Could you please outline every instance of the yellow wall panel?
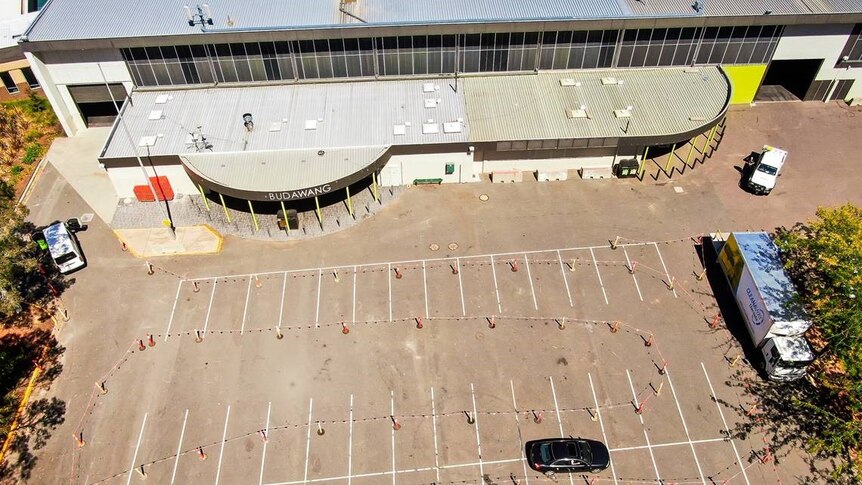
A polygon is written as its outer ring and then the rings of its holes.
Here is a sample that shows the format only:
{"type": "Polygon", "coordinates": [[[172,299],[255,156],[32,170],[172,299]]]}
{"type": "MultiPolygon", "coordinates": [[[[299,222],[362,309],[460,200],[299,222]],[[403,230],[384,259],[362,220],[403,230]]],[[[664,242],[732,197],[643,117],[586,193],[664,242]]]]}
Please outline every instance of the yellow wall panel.
{"type": "Polygon", "coordinates": [[[731,82],[733,91],[731,100],[731,104],[741,104],[750,103],[753,101],[767,68],[767,64],[755,64],[751,65],[721,65],[731,82]]]}

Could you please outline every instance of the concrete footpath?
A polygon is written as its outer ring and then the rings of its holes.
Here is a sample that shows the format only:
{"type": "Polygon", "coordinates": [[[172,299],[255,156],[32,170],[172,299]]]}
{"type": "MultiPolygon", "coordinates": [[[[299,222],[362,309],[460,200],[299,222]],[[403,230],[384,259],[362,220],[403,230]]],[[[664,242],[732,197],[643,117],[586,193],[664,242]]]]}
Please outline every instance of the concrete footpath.
{"type": "Polygon", "coordinates": [[[223,239],[221,235],[207,225],[196,225],[198,226],[180,227],[176,228],[175,236],[166,228],[130,229],[118,229],[114,231],[121,244],[126,249],[133,255],[140,258],[174,255],[191,255],[214,254],[221,250],[223,239]]]}

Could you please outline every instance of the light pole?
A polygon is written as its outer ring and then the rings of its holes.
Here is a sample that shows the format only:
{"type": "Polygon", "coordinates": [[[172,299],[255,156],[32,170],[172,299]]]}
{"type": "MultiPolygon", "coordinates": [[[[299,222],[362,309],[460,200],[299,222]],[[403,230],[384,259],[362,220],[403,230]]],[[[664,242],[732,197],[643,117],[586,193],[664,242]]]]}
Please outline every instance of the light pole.
{"type": "MultiPolygon", "coordinates": [[[[122,126],[127,138],[134,153],[136,159],[141,169],[146,182],[156,199],[158,199],[158,193],[152,182],[140,156],[139,155],[134,141],[122,115],[119,107],[109,84],[101,66],[101,63],[97,63],[100,73],[114,105],[120,125],[122,126]]],[[[176,229],[171,218],[170,214],[165,207],[160,207],[165,218],[163,223],[168,228],[172,238],[176,240],[176,229]]],[[[165,203],[167,206],[167,199],[165,203]]]]}

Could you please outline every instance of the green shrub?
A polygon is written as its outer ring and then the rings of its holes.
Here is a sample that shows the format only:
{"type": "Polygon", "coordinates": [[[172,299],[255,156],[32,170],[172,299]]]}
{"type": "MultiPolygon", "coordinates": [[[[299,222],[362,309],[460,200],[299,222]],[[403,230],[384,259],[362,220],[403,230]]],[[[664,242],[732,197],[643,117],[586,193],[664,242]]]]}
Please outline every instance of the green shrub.
{"type": "Polygon", "coordinates": [[[27,146],[22,162],[26,164],[30,165],[40,157],[42,153],[42,147],[37,143],[32,143],[27,146]]]}
{"type": "Polygon", "coordinates": [[[13,176],[17,176],[21,174],[23,171],[23,167],[18,165],[15,165],[11,167],[10,171],[13,176]]]}

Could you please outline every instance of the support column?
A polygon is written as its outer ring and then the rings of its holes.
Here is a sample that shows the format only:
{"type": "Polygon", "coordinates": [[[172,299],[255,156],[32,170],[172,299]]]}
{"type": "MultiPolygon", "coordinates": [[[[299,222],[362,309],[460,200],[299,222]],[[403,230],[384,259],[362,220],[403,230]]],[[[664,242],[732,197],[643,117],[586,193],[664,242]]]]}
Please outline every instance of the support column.
{"type": "Polygon", "coordinates": [[[314,198],[315,201],[316,211],[321,229],[322,231],[323,229],[323,222],[322,224],[323,219],[322,214],[319,203],[319,199],[316,195],[314,198]]]}
{"type": "Polygon", "coordinates": [[[646,146],[642,157],[640,163],[638,171],[638,177],[640,178],[643,174],[647,158],[649,147],[650,146],[646,146]]]}
{"type": "Polygon", "coordinates": [[[669,175],[668,173],[670,164],[671,164],[672,160],[675,155],[676,143],[672,144],[672,149],[668,157],[668,159],[664,169],[665,173],[669,175]]]}
{"type": "Polygon", "coordinates": [[[696,138],[690,140],[690,149],[687,156],[685,161],[685,165],[688,167],[691,157],[692,154],[694,149],[695,143],[697,141],[697,137],[694,137],[696,138]]]}
{"type": "Polygon", "coordinates": [[[228,223],[231,223],[231,218],[229,212],[228,212],[225,204],[224,199],[221,193],[219,193],[219,198],[225,215],[228,223]]]}
{"type": "Polygon", "coordinates": [[[376,172],[372,172],[372,190],[373,196],[375,201],[379,203],[380,202],[379,198],[377,180],[376,176],[376,172]]]}
{"type": "Polygon", "coordinates": [[[210,207],[208,201],[208,200],[205,195],[203,187],[199,184],[198,185],[199,190],[204,202],[206,210],[210,212],[210,207]]]}
{"type": "Polygon", "coordinates": [[[255,230],[255,232],[259,231],[259,226],[257,218],[255,213],[253,209],[252,201],[248,199],[248,206],[250,210],[252,217],[255,230]]]}
{"type": "Polygon", "coordinates": [[[290,235],[290,229],[286,210],[283,201],[279,201],[283,215],[285,219],[285,227],[286,233],[289,237],[290,235]]]}
{"type": "Polygon", "coordinates": [[[350,215],[355,219],[355,216],[352,204],[350,193],[349,186],[345,187],[347,198],[347,204],[348,210],[350,215]]]}
{"type": "Polygon", "coordinates": [[[710,152],[709,156],[711,157],[712,154],[711,145],[713,138],[717,130],[718,126],[719,125],[715,125],[710,132],[707,142],[704,148],[704,157],[706,157],[706,149],[710,147],[710,152]]]}

